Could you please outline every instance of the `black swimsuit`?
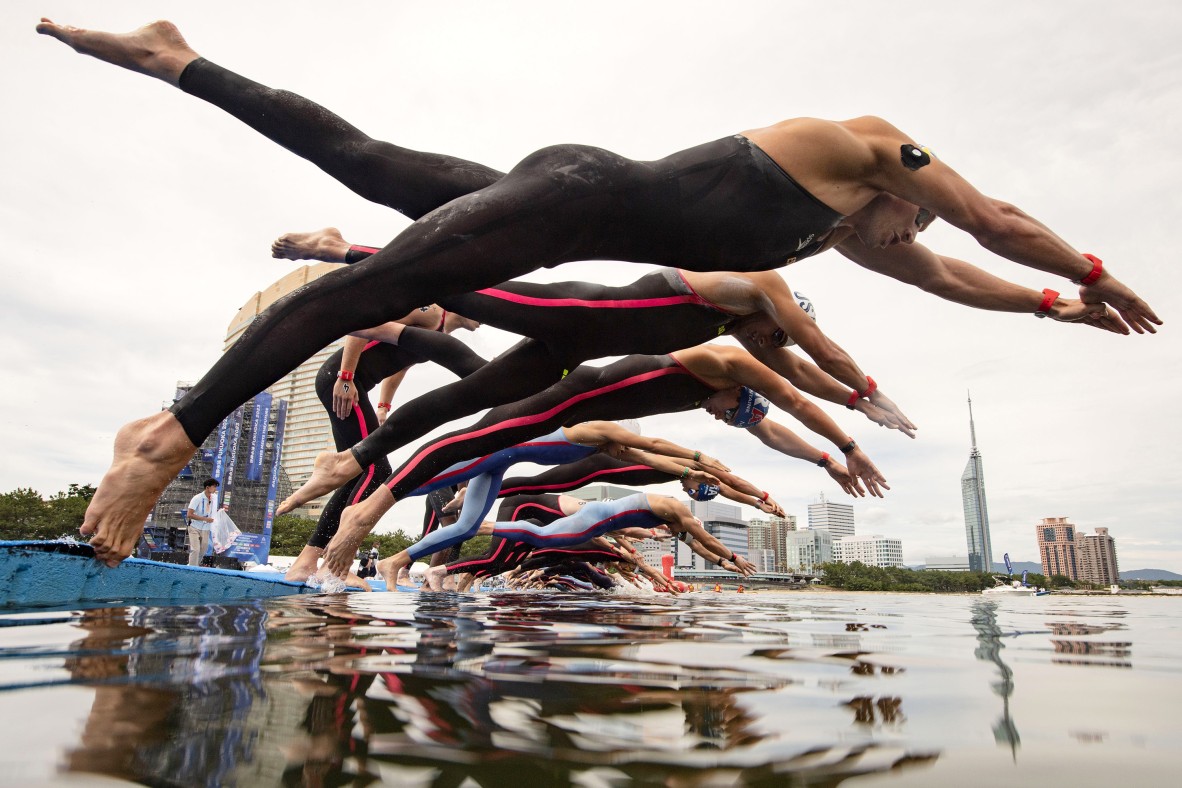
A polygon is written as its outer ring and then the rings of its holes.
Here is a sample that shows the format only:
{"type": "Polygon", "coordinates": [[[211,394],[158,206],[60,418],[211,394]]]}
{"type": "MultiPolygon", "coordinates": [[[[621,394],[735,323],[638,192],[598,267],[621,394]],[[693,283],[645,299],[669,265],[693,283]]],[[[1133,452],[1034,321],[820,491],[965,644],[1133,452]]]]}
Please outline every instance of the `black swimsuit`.
{"type": "Polygon", "coordinates": [[[226,414],[340,336],[399,317],[417,306],[490,287],[542,267],[578,260],[610,259],[712,271],[768,270],[820,250],[821,240],[842,218],[804,191],[754,143],[741,136],[726,137],[650,162],[634,161],[602,149],[577,145],[558,145],[532,153],[503,177],[479,165],[376,142],[324,108],[288,92],[266,88],[199,58],[188,65],[178,81],[181,89],[221,107],[285,147],[310,160],[364,196],[415,216],[429,211],[371,258],[317,279],[271,305],[172,410],[190,438],[198,445],[226,414]]]}

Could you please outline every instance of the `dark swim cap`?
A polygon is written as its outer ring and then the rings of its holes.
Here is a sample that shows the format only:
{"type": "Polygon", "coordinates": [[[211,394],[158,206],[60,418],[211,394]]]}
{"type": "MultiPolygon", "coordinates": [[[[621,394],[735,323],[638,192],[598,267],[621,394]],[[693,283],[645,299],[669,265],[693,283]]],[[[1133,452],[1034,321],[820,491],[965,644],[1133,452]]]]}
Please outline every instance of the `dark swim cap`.
{"type": "Polygon", "coordinates": [[[688,496],[692,499],[698,501],[708,501],[714,499],[720,492],[720,487],[703,482],[697,485],[697,487],[686,491],[688,496]]]}
{"type": "Polygon", "coordinates": [[[741,386],[738,403],[735,408],[727,410],[725,414],[727,424],[737,428],[749,428],[763,420],[770,408],[770,401],[760,394],[746,386],[741,386]]]}

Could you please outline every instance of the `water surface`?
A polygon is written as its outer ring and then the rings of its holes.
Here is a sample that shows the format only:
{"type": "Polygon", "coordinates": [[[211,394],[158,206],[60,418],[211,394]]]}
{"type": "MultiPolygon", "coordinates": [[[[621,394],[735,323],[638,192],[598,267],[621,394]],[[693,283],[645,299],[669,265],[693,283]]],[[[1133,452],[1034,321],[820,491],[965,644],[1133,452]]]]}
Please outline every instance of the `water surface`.
{"type": "Polygon", "coordinates": [[[2,762],[4,784],[91,784],[97,775],[155,785],[618,786],[945,785],[1176,785],[1182,730],[1182,631],[1178,599],[1110,597],[987,598],[955,596],[790,592],[641,597],[546,593],[333,595],[217,605],[147,606],[0,613],[0,715],[6,731],[2,762]]]}

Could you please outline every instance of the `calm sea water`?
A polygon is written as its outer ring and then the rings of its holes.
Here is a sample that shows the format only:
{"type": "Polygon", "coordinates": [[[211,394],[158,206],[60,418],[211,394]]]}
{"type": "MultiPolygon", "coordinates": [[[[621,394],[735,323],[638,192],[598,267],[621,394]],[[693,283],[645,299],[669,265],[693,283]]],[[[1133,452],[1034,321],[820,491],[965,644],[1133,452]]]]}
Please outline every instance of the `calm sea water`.
{"type": "Polygon", "coordinates": [[[1182,740],[1182,598],[1052,597],[990,600],[975,596],[797,593],[694,594],[678,598],[551,594],[419,595],[406,593],[304,597],[232,605],[150,606],[0,613],[0,719],[3,725],[2,785],[99,784],[127,780],[156,785],[618,786],[1044,785],[1178,785],[1182,740]]]}

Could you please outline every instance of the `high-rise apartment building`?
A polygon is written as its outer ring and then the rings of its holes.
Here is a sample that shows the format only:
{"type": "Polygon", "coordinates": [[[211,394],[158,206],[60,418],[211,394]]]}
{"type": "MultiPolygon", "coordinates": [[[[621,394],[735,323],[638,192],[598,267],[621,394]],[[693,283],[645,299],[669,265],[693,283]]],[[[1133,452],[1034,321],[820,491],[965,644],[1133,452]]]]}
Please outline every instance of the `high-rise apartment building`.
{"type": "Polygon", "coordinates": [[[962,498],[970,570],[977,572],[991,572],[992,566],[991,539],[985,489],[982,458],[976,443],[975,426],[972,415],[970,395],[968,399],[970,421],[971,443],[970,457],[961,478],[962,498]]]}
{"type": "Polygon", "coordinates": [[[833,545],[833,559],[838,562],[846,563],[859,562],[865,565],[885,568],[903,566],[901,540],[890,538],[880,535],[871,535],[867,536],[851,536],[835,541],[833,545]]]}
{"type": "Polygon", "coordinates": [[[815,574],[819,566],[833,561],[833,540],[829,531],[822,529],[811,529],[788,533],[785,538],[785,558],[788,572],[793,573],[815,574]]]}
{"type": "Polygon", "coordinates": [[[828,502],[823,492],[817,502],[810,504],[808,508],[808,521],[810,530],[824,530],[828,532],[834,541],[847,536],[853,536],[855,532],[854,510],[851,504],[828,502]]]}
{"type": "Polygon", "coordinates": [[[1061,575],[1073,580],[1080,579],[1077,559],[1075,526],[1064,517],[1043,518],[1036,531],[1043,574],[1049,577],[1053,575],[1061,575]]]}
{"type": "Polygon", "coordinates": [[[785,555],[785,537],[789,533],[797,530],[796,518],[793,514],[782,518],[770,516],[748,520],[748,547],[751,555],[757,555],[760,550],[772,550],[775,557],[774,563],[768,571],[787,572],[787,565],[785,555]]]}
{"type": "MultiPolygon", "coordinates": [[[[315,392],[314,385],[316,375],[323,363],[342,344],[338,341],[321,350],[267,390],[276,398],[288,401],[286,436],[282,449],[281,463],[292,483],[297,488],[306,482],[311,475],[315,458],[321,451],[335,449],[329,419],[315,392]]],[[[332,264],[318,263],[293,270],[266,289],[256,293],[243,305],[227,327],[224,348],[228,349],[260,313],[281,297],[339,267],[332,264]]],[[[311,517],[318,517],[329,496],[325,496],[296,511],[311,517]]]]}
{"type": "Polygon", "coordinates": [[[1114,585],[1119,583],[1119,572],[1114,538],[1109,535],[1107,527],[1097,527],[1095,534],[1080,534],[1076,541],[1078,548],[1076,556],[1081,580],[1100,585],[1114,585]]]}

